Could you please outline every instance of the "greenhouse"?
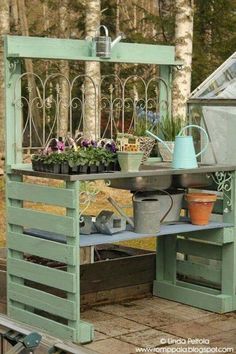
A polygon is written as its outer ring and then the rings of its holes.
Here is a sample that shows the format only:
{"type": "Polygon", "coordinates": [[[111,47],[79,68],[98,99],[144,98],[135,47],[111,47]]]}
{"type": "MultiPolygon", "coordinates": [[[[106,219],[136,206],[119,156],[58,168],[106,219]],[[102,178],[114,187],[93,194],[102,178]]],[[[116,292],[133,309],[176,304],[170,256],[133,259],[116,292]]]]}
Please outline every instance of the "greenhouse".
{"type": "Polygon", "coordinates": [[[212,149],[209,149],[203,158],[203,162],[208,163],[235,163],[236,161],[235,147],[236,125],[236,53],[234,53],[214,72],[201,84],[193,91],[188,102],[189,106],[189,111],[191,119],[195,122],[201,121],[208,133],[212,149]]]}

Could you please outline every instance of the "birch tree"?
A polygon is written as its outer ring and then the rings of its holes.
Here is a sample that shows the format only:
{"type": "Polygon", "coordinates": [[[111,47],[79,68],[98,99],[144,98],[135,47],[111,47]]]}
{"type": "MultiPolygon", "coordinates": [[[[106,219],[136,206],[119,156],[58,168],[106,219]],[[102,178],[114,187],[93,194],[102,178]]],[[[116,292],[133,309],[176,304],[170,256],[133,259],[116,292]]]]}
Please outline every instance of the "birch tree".
{"type": "MultiPolygon", "coordinates": [[[[91,80],[87,78],[85,81],[85,97],[86,101],[85,108],[85,121],[84,132],[85,136],[91,138],[95,138],[96,133],[99,133],[99,128],[100,123],[99,112],[98,93],[98,89],[100,85],[100,62],[93,62],[85,61],[85,71],[86,75],[92,78],[94,83],[96,87],[97,94],[95,93],[94,86],[91,80]]],[[[86,4],[86,22],[85,26],[86,32],[86,36],[94,36],[96,30],[100,24],[100,17],[101,11],[100,4],[100,0],[88,0],[86,4]]]]}
{"type": "Polygon", "coordinates": [[[193,33],[193,16],[194,8],[193,0],[176,0],[176,8],[175,31],[176,59],[183,61],[183,67],[181,70],[175,69],[174,76],[173,84],[172,109],[174,118],[179,117],[186,117],[186,103],[190,93],[191,89],[191,77],[192,55],[193,33]]]}
{"type": "MultiPolygon", "coordinates": [[[[68,82],[66,79],[67,77],[69,80],[69,62],[65,60],[61,60],[59,65],[61,74],[63,75],[60,80],[60,96],[59,119],[59,126],[58,135],[64,137],[65,137],[68,131],[68,112],[70,97],[70,90],[68,82]]],[[[65,38],[69,38],[69,17],[68,0],[61,0],[60,3],[59,11],[60,33],[60,37],[65,38]]]]}
{"type": "Polygon", "coordinates": [[[3,36],[9,33],[9,1],[7,0],[1,0],[0,3],[0,157],[4,150],[4,124],[5,114],[4,93],[4,51],[3,36]]]}
{"type": "MultiPolygon", "coordinates": [[[[25,59],[25,66],[27,74],[28,85],[29,95],[29,108],[31,112],[31,116],[33,121],[36,132],[40,135],[41,131],[42,123],[41,116],[37,106],[38,101],[37,103],[36,99],[38,96],[35,77],[34,72],[33,63],[31,59],[25,59]]],[[[26,15],[26,9],[25,0],[17,0],[17,5],[19,18],[19,22],[20,28],[22,35],[27,36],[29,36],[29,30],[28,19],[26,15]]],[[[37,140],[35,132],[33,132],[32,137],[37,140]]],[[[35,142],[38,143],[38,141],[35,142]]]]}

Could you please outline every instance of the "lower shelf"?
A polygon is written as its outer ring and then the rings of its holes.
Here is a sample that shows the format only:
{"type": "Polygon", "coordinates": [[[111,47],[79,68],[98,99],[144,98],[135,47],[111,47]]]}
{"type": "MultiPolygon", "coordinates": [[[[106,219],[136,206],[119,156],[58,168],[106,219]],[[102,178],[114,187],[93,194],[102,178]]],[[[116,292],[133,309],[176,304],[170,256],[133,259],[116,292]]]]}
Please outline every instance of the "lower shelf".
{"type": "MultiPolygon", "coordinates": [[[[189,222],[179,222],[172,224],[162,224],[161,228],[159,233],[155,235],[145,234],[138,234],[128,230],[123,232],[110,235],[106,235],[97,233],[89,235],[80,235],[80,246],[82,247],[100,245],[98,244],[113,243],[123,241],[136,239],[150,237],[157,237],[174,234],[173,235],[212,229],[220,229],[235,226],[232,224],[227,223],[211,222],[205,226],[199,226],[193,225],[189,222]]],[[[25,234],[53,241],[62,243],[66,243],[66,236],[36,229],[26,229],[25,234]]]]}

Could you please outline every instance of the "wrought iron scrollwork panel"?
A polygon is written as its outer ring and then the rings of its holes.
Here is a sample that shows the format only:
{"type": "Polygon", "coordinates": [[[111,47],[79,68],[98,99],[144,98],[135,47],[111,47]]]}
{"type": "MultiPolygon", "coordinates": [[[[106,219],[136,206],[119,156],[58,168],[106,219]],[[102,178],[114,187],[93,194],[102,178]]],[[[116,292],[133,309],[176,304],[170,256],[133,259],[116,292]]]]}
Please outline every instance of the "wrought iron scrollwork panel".
{"type": "MultiPolygon", "coordinates": [[[[94,122],[95,126],[95,138],[102,137],[112,138],[117,132],[132,132],[136,130],[138,120],[143,119],[147,127],[151,125],[155,125],[160,117],[160,113],[163,107],[167,108],[169,105],[167,85],[163,79],[159,77],[153,77],[149,80],[137,75],[132,75],[123,80],[116,75],[106,75],[101,78],[100,82],[86,75],[78,75],[71,80],[60,73],[50,74],[45,79],[34,73],[27,72],[22,74],[15,84],[14,104],[16,110],[21,110],[22,122],[22,140],[24,149],[38,149],[44,147],[52,138],[69,133],[73,136],[79,133],[83,133],[90,129],[88,125],[88,118],[94,122]],[[160,101],[160,84],[166,89],[167,101],[160,101]],[[20,84],[22,90],[18,90],[20,84]],[[19,96],[20,91],[23,93],[19,96]]],[[[11,63],[13,71],[15,62],[11,63]]]]}
{"type": "Polygon", "coordinates": [[[224,171],[218,171],[214,173],[211,173],[209,177],[213,180],[217,187],[217,191],[223,193],[223,197],[225,198],[226,202],[226,207],[224,208],[224,212],[227,213],[232,209],[232,172],[224,171]]]}

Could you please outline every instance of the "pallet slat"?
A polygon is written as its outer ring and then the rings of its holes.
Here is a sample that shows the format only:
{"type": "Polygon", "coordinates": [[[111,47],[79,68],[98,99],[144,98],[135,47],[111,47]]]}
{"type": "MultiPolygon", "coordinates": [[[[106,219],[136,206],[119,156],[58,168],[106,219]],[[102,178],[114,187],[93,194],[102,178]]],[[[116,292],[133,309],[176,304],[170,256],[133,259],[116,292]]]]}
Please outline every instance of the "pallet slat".
{"type": "Polygon", "coordinates": [[[29,325],[37,327],[48,332],[52,335],[65,339],[69,340],[74,341],[75,337],[75,330],[72,328],[66,325],[61,324],[57,322],[46,318],[27,311],[17,308],[13,305],[9,305],[9,313],[10,317],[17,320],[25,323],[29,325]]]}
{"type": "Polygon", "coordinates": [[[12,275],[38,283],[50,286],[51,287],[57,288],[61,290],[73,293],[76,291],[76,280],[75,275],[67,272],[58,270],[44,266],[36,264],[22,260],[18,260],[11,257],[9,257],[8,262],[8,271],[9,275],[12,275]]]}
{"type": "Polygon", "coordinates": [[[193,306],[192,304],[194,303],[194,306],[210,311],[221,313],[232,311],[232,297],[225,295],[219,294],[221,295],[216,295],[207,293],[203,291],[202,292],[181,286],[179,286],[163,281],[154,281],[154,294],[156,295],[172,301],[175,301],[193,306]]]}
{"type": "Polygon", "coordinates": [[[209,244],[205,242],[197,242],[189,240],[182,239],[178,239],[177,244],[177,251],[184,254],[201,257],[209,259],[217,260],[221,260],[222,258],[222,249],[220,246],[216,245],[209,244]]]}
{"type": "Polygon", "coordinates": [[[63,207],[74,208],[75,204],[74,192],[71,190],[63,188],[50,187],[41,185],[34,184],[9,181],[7,185],[8,191],[8,198],[33,202],[50,204],[59,206],[63,207]]]}
{"type": "Polygon", "coordinates": [[[18,225],[26,227],[32,227],[38,229],[42,229],[42,228],[46,231],[54,232],[60,234],[71,236],[76,236],[76,229],[74,220],[72,217],[55,215],[45,213],[25,208],[21,208],[10,206],[8,209],[8,224],[18,225]]]}
{"type": "Polygon", "coordinates": [[[69,265],[76,265],[76,254],[75,249],[71,246],[52,241],[42,239],[33,237],[28,235],[14,232],[8,232],[8,248],[14,250],[15,250],[33,255],[60,262],[65,263],[69,265]]]}
{"type": "Polygon", "coordinates": [[[217,284],[221,282],[221,270],[216,269],[210,266],[197,263],[194,263],[189,261],[185,261],[177,260],[177,273],[179,274],[188,276],[193,278],[205,281],[209,281],[213,283],[217,283],[217,284]]]}
{"type": "Polygon", "coordinates": [[[51,314],[58,315],[61,317],[72,320],[76,319],[75,305],[73,302],[42,291],[12,282],[8,283],[8,295],[10,299],[32,307],[41,310],[45,311],[51,314]]]}

